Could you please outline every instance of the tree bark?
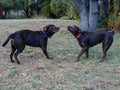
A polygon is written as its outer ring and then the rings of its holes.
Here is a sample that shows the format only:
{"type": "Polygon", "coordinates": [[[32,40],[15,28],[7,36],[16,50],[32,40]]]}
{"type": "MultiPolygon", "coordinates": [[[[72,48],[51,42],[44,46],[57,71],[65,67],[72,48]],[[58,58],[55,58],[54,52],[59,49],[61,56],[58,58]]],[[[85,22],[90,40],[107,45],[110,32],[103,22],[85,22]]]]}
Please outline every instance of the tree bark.
{"type": "Polygon", "coordinates": [[[108,14],[108,10],[107,12],[108,8],[108,0],[100,0],[100,15],[101,19],[103,19],[107,18],[108,14]]]}
{"type": "Polygon", "coordinates": [[[25,17],[30,18],[30,8],[28,0],[25,0],[23,9],[25,17]]]}
{"type": "Polygon", "coordinates": [[[89,27],[90,31],[91,31],[95,30],[97,26],[98,14],[98,0],[90,0],[90,4],[89,17],[89,27]]]}
{"type": "Polygon", "coordinates": [[[113,11],[113,7],[114,3],[113,4],[114,0],[110,0],[110,9],[109,10],[110,12],[113,11]]]}
{"type": "Polygon", "coordinates": [[[89,20],[88,22],[89,18],[88,20],[88,14],[87,5],[86,4],[88,3],[85,3],[89,1],[87,0],[73,0],[73,2],[74,2],[76,6],[79,10],[80,14],[79,12],[80,22],[80,29],[83,31],[87,31],[89,27],[89,20]]]}
{"type": "Polygon", "coordinates": [[[97,22],[98,18],[98,0],[72,0],[75,4],[78,9],[79,9],[80,13],[79,12],[80,20],[80,27],[82,31],[92,31],[96,29],[97,22]]]}
{"type": "Polygon", "coordinates": [[[80,9],[81,7],[81,11],[79,15],[80,15],[80,26],[81,30],[86,31],[87,31],[89,27],[89,23],[88,19],[89,20],[88,18],[88,14],[87,10],[88,12],[86,5],[86,1],[88,0],[81,0],[81,5],[80,9]]]}

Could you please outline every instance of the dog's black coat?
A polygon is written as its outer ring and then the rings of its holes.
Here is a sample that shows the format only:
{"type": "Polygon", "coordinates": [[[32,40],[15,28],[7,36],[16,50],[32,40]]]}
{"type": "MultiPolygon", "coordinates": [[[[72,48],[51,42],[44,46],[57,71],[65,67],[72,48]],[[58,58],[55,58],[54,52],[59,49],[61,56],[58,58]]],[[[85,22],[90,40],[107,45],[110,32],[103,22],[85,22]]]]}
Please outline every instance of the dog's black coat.
{"type": "Polygon", "coordinates": [[[104,61],[104,60],[106,56],[106,54],[111,45],[113,41],[114,30],[109,29],[103,30],[99,30],[94,32],[82,31],[76,26],[75,25],[73,26],[68,26],[68,30],[76,37],[79,43],[79,44],[82,48],[81,52],[78,54],[77,62],[78,60],[79,62],[79,59],[84,52],[86,52],[86,58],[88,58],[89,54],[89,48],[100,43],[102,43],[103,54],[101,58],[100,62],[104,61]]]}
{"type": "Polygon", "coordinates": [[[9,36],[8,37],[6,41],[4,42],[2,46],[5,46],[9,41],[11,38],[11,48],[12,48],[10,56],[11,62],[14,62],[13,58],[13,54],[18,64],[20,64],[20,62],[17,57],[24,49],[26,44],[27,45],[34,47],[40,47],[45,55],[46,57],[46,58],[50,59],[50,58],[47,52],[47,41],[50,36],[51,38],[53,34],[59,30],[59,28],[54,25],[47,25],[47,26],[42,29],[44,30],[39,31],[23,30],[18,31],[14,33],[9,36]]]}

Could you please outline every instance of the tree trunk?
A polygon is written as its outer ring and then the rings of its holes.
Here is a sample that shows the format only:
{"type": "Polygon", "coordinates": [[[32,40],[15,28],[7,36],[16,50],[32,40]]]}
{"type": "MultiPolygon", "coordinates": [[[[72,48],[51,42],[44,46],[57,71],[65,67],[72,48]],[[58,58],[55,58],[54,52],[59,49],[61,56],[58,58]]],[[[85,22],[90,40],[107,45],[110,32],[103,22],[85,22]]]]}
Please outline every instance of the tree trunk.
{"type": "Polygon", "coordinates": [[[89,17],[89,29],[93,31],[94,30],[96,29],[98,17],[98,0],[90,0],[90,4],[89,17]]]}
{"type": "Polygon", "coordinates": [[[80,22],[80,29],[83,31],[87,31],[89,27],[88,14],[88,12],[86,2],[88,2],[88,0],[72,0],[78,9],[80,13],[79,12],[80,22]]]}
{"type": "Polygon", "coordinates": [[[4,8],[4,13],[6,19],[7,17],[7,8],[4,8]]]}
{"type": "Polygon", "coordinates": [[[81,10],[79,16],[80,14],[80,26],[81,30],[86,31],[87,31],[89,27],[89,23],[88,19],[89,21],[88,17],[88,13],[87,10],[88,12],[86,5],[86,0],[81,0],[81,6],[80,4],[81,8],[80,6],[81,10]]]}
{"type": "Polygon", "coordinates": [[[108,0],[100,0],[100,15],[101,19],[103,19],[107,18],[108,14],[108,10],[107,12],[108,8],[108,0]]]}
{"type": "Polygon", "coordinates": [[[82,31],[92,31],[96,29],[97,22],[98,18],[98,0],[72,0],[80,12],[79,16],[80,14],[80,27],[82,31]]]}
{"type": "Polygon", "coordinates": [[[4,12],[5,18],[8,18],[9,16],[9,9],[8,8],[4,8],[4,12]]]}
{"type": "Polygon", "coordinates": [[[114,3],[113,2],[115,1],[111,0],[110,1],[110,9],[109,10],[110,12],[113,11],[113,7],[114,3]]]}
{"type": "Polygon", "coordinates": [[[25,0],[24,5],[24,9],[23,7],[24,13],[24,15],[28,18],[30,18],[30,8],[28,0],[25,0]]]}

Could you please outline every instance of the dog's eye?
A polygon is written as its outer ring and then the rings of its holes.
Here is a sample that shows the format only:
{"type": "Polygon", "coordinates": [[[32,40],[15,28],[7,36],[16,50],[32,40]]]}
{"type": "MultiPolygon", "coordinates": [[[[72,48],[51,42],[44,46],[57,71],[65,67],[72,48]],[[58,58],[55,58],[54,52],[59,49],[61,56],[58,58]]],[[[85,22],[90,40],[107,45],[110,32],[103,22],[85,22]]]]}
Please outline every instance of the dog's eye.
{"type": "Polygon", "coordinates": [[[72,27],[75,28],[75,25],[72,27]]]}

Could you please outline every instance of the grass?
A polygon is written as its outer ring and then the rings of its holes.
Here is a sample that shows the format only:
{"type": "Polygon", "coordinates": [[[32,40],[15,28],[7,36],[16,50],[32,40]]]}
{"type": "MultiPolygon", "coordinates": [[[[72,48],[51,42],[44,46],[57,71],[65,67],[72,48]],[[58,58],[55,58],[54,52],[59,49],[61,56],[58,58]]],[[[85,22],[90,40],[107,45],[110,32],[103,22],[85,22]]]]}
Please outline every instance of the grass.
{"type": "MultiPolygon", "coordinates": [[[[103,83],[100,81],[102,80],[98,81],[100,84],[96,85],[96,80],[93,79],[101,79],[106,78],[102,81],[105,82],[106,82],[107,79],[112,79],[113,81],[117,81],[113,78],[117,76],[114,76],[114,75],[116,72],[120,74],[120,71],[116,68],[118,67],[119,69],[120,65],[120,59],[119,61],[120,54],[120,50],[117,50],[120,48],[118,40],[120,39],[120,35],[119,34],[115,34],[114,39],[113,45],[112,45],[107,54],[107,56],[104,62],[102,63],[98,63],[98,61],[101,55],[102,50],[101,49],[101,44],[94,47],[90,49],[90,56],[88,60],[87,58],[86,60],[85,55],[82,55],[81,59],[80,57],[80,62],[77,63],[80,65],[76,66],[74,65],[70,71],[66,72],[65,73],[65,79],[66,77],[68,81],[75,84],[74,86],[72,85],[69,86],[68,90],[80,90],[81,87],[81,90],[82,90],[86,88],[93,88],[92,90],[107,90],[107,89],[111,90],[113,89],[109,88],[109,85],[107,85],[103,87],[101,83],[103,83]],[[87,87],[86,87],[89,82],[91,85],[87,87]],[[86,84],[85,86],[84,88],[84,84],[86,84]],[[91,81],[92,80],[94,81],[91,81]],[[92,87],[91,86],[92,84],[92,87]]],[[[58,49],[56,53],[63,57],[57,58],[56,62],[60,63],[64,61],[71,64],[75,64],[73,62],[75,61],[77,56],[80,51],[80,47],[78,46],[77,42],[72,35],[68,34],[66,34],[66,32],[67,31],[59,33],[63,36],[60,37],[64,38],[58,41],[59,45],[61,42],[62,46],[60,46],[58,45],[59,48],[56,49],[58,49]],[[65,38],[67,39],[64,39],[65,38]]],[[[106,83],[105,83],[103,84],[108,84],[106,83]]],[[[51,43],[53,44],[52,41],[51,43]]],[[[120,88],[119,86],[118,89],[120,88]]],[[[117,78],[118,80],[118,77],[117,78]]],[[[114,88],[114,85],[113,86],[114,88]]]]}
{"type": "MultiPolygon", "coordinates": [[[[119,90],[120,88],[120,49],[120,41],[119,43],[120,38],[120,34],[116,33],[114,36],[114,41],[111,47],[108,52],[104,62],[102,63],[98,63],[98,61],[102,53],[101,46],[102,48],[101,44],[97,45],[94,47],[90,49],[90,56],[87,60],[83,54],[79,62],[74,62],[77,58],[77,56],[81,49],[76,39],[65,29],[61,29],[58,33],[55,34],[52,38],[48,40],[48,51],[51,57],[55,57],[54,58],[53,60],[47,60],[43,54],[41,49],[38,48],[26,47],[22,54],[19,56],[20,62],[21,60],[21,65],[17,65],[15,62],[14,64],[10,63],[9,58],[10,47],[9,45],[5,48],[0,48],[1,55],[0,58],[0,64],[1,62],[0,69],[0,90],[119,90]],[[2,54],[3,50],[5,50],[4,53],[3,52],[2,54]]],[[[25,21],[27,24],[25,26],[31,28],[31,24],[32,23],[33,24],[32,27],[33,26],[40,23],[44,23],[44,20],[39,21],[38,19],[37,23],[33,23],[30,20],[31,23],[27,23],[29,21],[25,21]]],[[[6,23],[6,27],[7,29],[7,25],[11,25],[10,31],[13,28],[16,30],[18,30],[20,26],[16,28],[14,28],[14,25],[9,22],[8,24],[7,24],[7,20],[6,23]]],[[[7,31],[5,30],[3,34],[3,35],[5,39],[8,29],[7,31]]],[[[21,21],[14,21],[14,22],[22,24],[24,29],[24,26],[21,21]]],[[[5,41],[0,36],[0,42],[5,41]]],[[[59,25],[59,22],[56,22],[57,25],[59,25]]],[[[1,22],[0,25],[2,24],[1,22]]]]}

